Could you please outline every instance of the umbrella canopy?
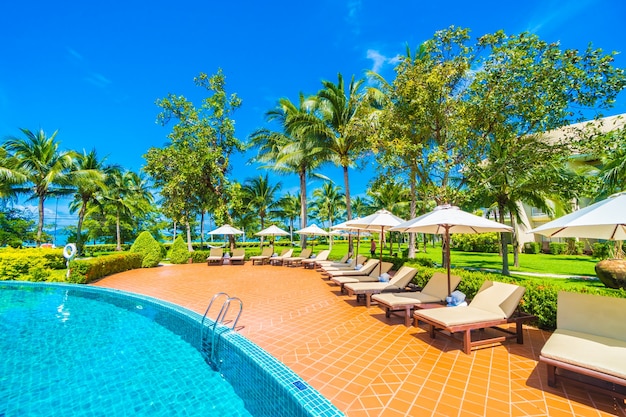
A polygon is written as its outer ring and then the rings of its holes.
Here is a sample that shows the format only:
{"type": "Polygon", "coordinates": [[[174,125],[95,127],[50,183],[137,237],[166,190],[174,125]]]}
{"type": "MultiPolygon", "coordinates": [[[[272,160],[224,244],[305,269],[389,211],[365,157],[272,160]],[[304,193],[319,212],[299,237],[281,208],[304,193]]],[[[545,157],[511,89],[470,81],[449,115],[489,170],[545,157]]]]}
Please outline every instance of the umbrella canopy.
{"type": "Polygon", "coordinates": [[[258,236],[285,236],[290,234],[274,225],[273,225],[255,234],[258,236]]]}
{"type": "Polygon", "coordinates": [[[328,232],[325,231],[315,224],[314,224],[301,229],[294,232],[303,235],[316,235],[327,236],[328,232]]]}
{"type": "Polygon", "coordinates": [[[360,240],[361,236],[360,237],[361,228],[356,226],[352,226],[348,225],[348,223],[353,222],[357,222],[361,220],[361,218],[354,218],[356,219],[349,220],[330,227],[332,229],[336,231],[338,230],[342,230],[350,232],[355,232],[356,230],[357,235],[357,239],[356,250],[355,252],[358,257],[360,240]]]}
{"type": "Polygon", "coordinates": [[[433,211],[393,227],[391,230],[403,232],[412,232],[432,234],[443,234],[447,263],[448,287],[449,296],[451,292],[450,277],[450,233],[476,233],[499,232],[508,232],[512,231],[512,227],[460,210],[458,207],[449,205],[437,206],[433,211]]]}
{"type": "Polygon", "coordinates": [[[301,229],[294,232],[301,235],[314,235],[327,236],[330,234],[315,224],[314,224],[301,229]]]}
{"type": "MultiPolygon", "coordinates": [[[[260,236],[272,236],[272,239],[276,236],[285,236],[289,235],[289,233],[278,227],[274,225],[273,225],[266,228],[255,234],[255,235],[260,236]]],[[[273,240],[272,241],[272,249],[274,245],[274,244],[273,240]]]]}
{"type": "Polygon", "coordinates": [[[590,238],[609,240],[626,240],[626,193],[618,193],[606,199],[549,222],[528,232],[535,233],[550,237],[567,237],[590,238]]]}
{"type": "Polygon", "coordinates": [[[243,234],[244,232],[231,226],[227,224],[224,225],[212,231],[208,232],[208,234],[213,235],[232,235],[243,234]]]}
{"type": "Polygon", "coordinates": [[[346,222],[347,226],[355,227],[362,230],[375,231],[379,231],[381,235],[381,242],[379,243],[380,249],[379,273],[382,273],[382,237],[385,231],[404,222],[404,220],[394,215],[390,212],[384,209],[382,209],[371,215],[358,219],[353,220],[346,222]]]}

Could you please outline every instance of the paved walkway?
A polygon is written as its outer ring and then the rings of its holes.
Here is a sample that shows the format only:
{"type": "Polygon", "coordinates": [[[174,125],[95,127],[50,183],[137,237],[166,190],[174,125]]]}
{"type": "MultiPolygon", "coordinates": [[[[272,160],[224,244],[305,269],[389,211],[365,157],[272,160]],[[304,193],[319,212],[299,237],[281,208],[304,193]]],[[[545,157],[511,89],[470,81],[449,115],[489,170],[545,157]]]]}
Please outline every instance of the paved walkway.
{"type": "Polygon", "coordinates": [[[393,317],[387,320],[383,311],[374,305],[368,309],[327,282],[317,272],[300,268],[253,266],[248,262],[243,266],[208,266],[204,264],[170,266],[130,271],[105,278],[93,285],[144,294],[172,302],[202,314],[214,293],[224,291],[243,300],[244,310],[239,322],[242,327],[240,332],[291,368],[349,416],[604,416],[613,415],[626,416],[624,409],[609,397],[566,385],[555,389],[547,386],[545,368],[537,364],[538,354],[550,333],[533,328],[524,328],[525,344],[521,345],[511,342],[474,351],[471,355],[463,354],[459,345],[440,338],[431,341],[423,328],[405,327],[401,318],[393,317]]]}

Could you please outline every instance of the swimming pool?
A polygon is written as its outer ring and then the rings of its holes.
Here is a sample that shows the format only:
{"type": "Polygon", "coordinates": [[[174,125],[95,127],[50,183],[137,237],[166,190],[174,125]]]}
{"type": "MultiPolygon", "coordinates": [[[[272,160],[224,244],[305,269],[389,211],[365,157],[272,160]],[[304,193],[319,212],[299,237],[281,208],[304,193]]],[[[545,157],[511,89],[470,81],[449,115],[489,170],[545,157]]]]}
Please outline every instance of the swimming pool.
{"type": "Polygon", "coordinates": [[[235,332],[221,330],[217,353],[220,365],[217,373],[208,366],[201,352],[200,316],[175,305],[114,290],[72,285],[1,282],[0,287],[0,351],[4,357],[0,364],[0,417],[41,415],[92,416],[148,415],[153,416],[342,416],[341,412],[294,373],[257,346],[235,332]]]}

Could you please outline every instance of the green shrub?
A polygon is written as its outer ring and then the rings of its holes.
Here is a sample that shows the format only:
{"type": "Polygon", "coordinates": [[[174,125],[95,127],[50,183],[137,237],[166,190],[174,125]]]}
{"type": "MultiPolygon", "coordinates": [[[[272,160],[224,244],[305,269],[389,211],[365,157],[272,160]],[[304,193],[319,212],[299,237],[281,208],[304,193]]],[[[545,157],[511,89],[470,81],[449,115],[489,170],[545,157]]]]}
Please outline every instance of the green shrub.
{"type": "Polygon", "coordinates": [[[175,241],[172,245],[170,249],[168,257],[171,263],[176,264],[181,264],[188,263],[189,258],[191,257],[190,253],[187,248],[187,245],[180,235],[178,236],[175,241]]]}
{"type": "Polygon", "coordinates": [[[565,253],[567,248],[567,244],[566,243],[554,242],[550,242],[549,246],[551,254],[556,255],[564,254],[565,253]]]}
{"type": "Polygon", "coordinates": [[[480,234],[455,234],[451,240],[451,248],[458,249],[467,252],[474,252],[495,253],[499,252],[500,244],[499,233],[482,233],[480,234]]]}
{"type": "Polygon", "coordinates": [[[196,250],[190,254],[192,259],[192,263],[202,263],[206,262],[206,258],[210,255],[210,250],[196,250]]]}
{"type": "Polygon", "coordinates": [[[582,255],[584,250],[585,244],[583,241],[579,241],[574,238],[567,238],[566,241],[566,246],[565,253],[569,255],[582,255]]]}
{"type": "Polygon", "coordinates": [[[66,267],[65,260],[62,253],[62,249],[34,248],[21,249],[5,248],[0,251],[0,280],[43,280],[44,271],[50,269],[63,269],[66,267]]]}
{"type": "Polygon", "coordinates": [[[597,259],[603,260],[611,257],[614,250],[614,242],[601,242],[603,243],[598,242],[593,244],[592,251],[592,256],[597,259]]]}
{"type": "MultiPolygon", "coordinates": [[[[97,253],[116,252],[117,250],[117,244],[97,244],[89,245],[85,244],[84,247],[84,251],[93,254],[97,253]]],[[[122,251],[128,251],[131,245],[128,244],[121,244],[122,251]]]]}
{"type": "Polygon", "coordinates": [[[538,242],[526,242],[524,243],[524,247],[523,249],[525,254],[536,254],[540,253],[541,249],[541,244],[538,242]]]}
{"type": "Polygon", "coordinates": [[[130,253],[139,253],[143,255],[142,267],[145,268],[157,267],[162,258],[161,246],[148,231],[145,231],[140,233],[130,249],[130,253]]]}
{"type": "Polygon", "coordinates": [[[128,270],[141,268],[143,256],[139,253],[119,253],[112,255],[107,255],[89,259],[78,259],[70,262],[70,274],[67,281],[73,283],[85,284],[115,273],[123,272],[128,270]]]}

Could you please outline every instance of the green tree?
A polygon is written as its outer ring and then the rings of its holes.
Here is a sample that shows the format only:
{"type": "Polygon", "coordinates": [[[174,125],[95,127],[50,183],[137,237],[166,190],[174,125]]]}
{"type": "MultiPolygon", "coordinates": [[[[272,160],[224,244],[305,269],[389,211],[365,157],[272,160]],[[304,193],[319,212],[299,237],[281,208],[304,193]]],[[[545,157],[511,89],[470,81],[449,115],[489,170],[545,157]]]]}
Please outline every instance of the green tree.
{"type": "Polygon", "coordinates": [[[302,213],[300,212],[301,206],[301,196],[292,194],[288,192],[281,197],[278,204],[279,208],[278,212],[280,216],[288,222],[289,226],[291,242],[293,246],[293,237],[294,225],[295,219],[302,213]]]}
{"type": "MultiPolygon", "coordinates": [[[[248,210],[256,214],[260,221],[261,230],[265,228],[265,222],[267,218],[272,218],[276,213],[279,208],[279,201],[276,195],[282,186],[280,182],[273,185],[270,182],[267,173],[264,177],[260,175],[255,178],[247,179],[242,186],[243,196],[243,201],[248,210]]],[[[263,239],[260,240],[262,245],[263,239]]]]}
{"type": "Polygon", "coordinates": [[[360,217],[364,217],[371,214],[375,211],[372,207],[372,202],[369,198],[361,196],[357,196],[352,200],[352,204],[353,214],[356,218],[360,217]]]}
{"type": "Polygon", "coordinates": [[[192,252],[191,239],[191,224],[194,218],[201,213],[208,210],[219,223],[232,223],[229,207],[232,189],[227,175],[231,169],[230,160],[232,154],[243,150],[243,145],[234,135],[234,122],[230,117],[240,107],[241,101],[236,94],[227,95],[225,88],[225,76],[220,68],[216,74],[211,76],[201,73],[194,80],[195,85],[206,90],[209,94],[198,108],[184,97],[171,94],[155,103],[162,109],[156,120],[164,126],[173,120],[177,121],[168,135],[170,142],[165,148],[151,148],[144,157],[147,162],[144,170],[150,175],[163,198],[163,212],[175,221],[184,223],[187,228],[188,249],[192,252]]]}
{"type": "MultiPolygon", "coordinates": [[[[548,138],[544,133],[583,119],[587,110],[601,111],[612,106],[618,93],[626,86],[626,77],[623,70],[612,66],[613,54],[605,55],[600,49],[593,49],[591,45],[584,51],[562,50],[559,44],[542,41],[536,35],[527,33],[509,36],[501,31],[478,39],[478,45],[486,50],[481,66],[465,93],[469,118],[465,135],[475,144],[474,151],[465,161],[464,166],[473,191],[480,195],[483,203],[491,203],[497,207],[500,223],[508,212],[514,227],[518,216],[518,201],[528,202],[536,207],[549,210],[546,200],[555,196],[568,200],[580,194],[585,183],[565,171],[566,163],[571,154],[582,147],[574,138],[548,138]]],[[[507,256],[503,256],[503,274],[509,274],[507,256]]],[[[502,254],[508,252],[504,234],[501,240],[502,254]]]]}
{"type": "MultiPolygon", "coordinates": [[[[410,218],[416,217],[419,211],[424,212],[427,208],[422,202],[435,200],[435,204],[458,203],[462,181],[461,167],[467,153],[471,150],[472,144],[467,141],[463,131],[465,113],[462,93],[471,75],[470,68],[475,59],[475,52],[469,45],[469,30],[451,27],[434,34],[433,38],[423,43],[414,54],[408,49],[396,68],[396,77],[391,85],[378,75],[370,74],[377,82],[377,88],[368,89],[368,97],[381,109],[374,113],[377,129],[369,137],[370,145],[379,158],[379,166],[388,168],[382,174],[387,176],[406,175],[410,190],[410,218]]],[[[415,235],[410,233],[409,256],[415,257],[415,235]]]]}
{"type": "MultiPolygon", "coordinates": [[[[328,150],[318,136],[297,128],[294,122],[302,118],[310,117],[314,106],[313,101],[306,98],[300,93],[298,106],[285,98],[280,99],[277,106],[266,113],[267,122],[276,122],[281,127],[280,131],[274,131],[267,129],[259,129],[250,136],[251,146],[258,148],[258,154],[255,160],[266,164],[263,168],[268,168],[277,172],[287,174],[297,174],[299,179],[300,197],[300,227],[304,228],[307,224],[307,177],[315,177],[327,179],[314,171],[327,160],[328,150]]],[[[301,236],[301,242],[302,248],[306,246],[305,236],[301,236]]]]}
{"type": "Polygon", "coordinates": [[[100,204],[106,213],[112,211],[115,219],[115,233],[116,251],[122,251],[122,222],[125,220],[132,220],[129,222],[137,224],[137,219],[152,210],[153,197],[145,179],[138,174],[129,170],[123,171],[119,169],[113,169],[107,176],[105,185],[106,185],[105,191],[100,198],[100,204]]]}
{"type": "Polygon", "coordinates": [[[105,164],[105,159],[99,159],[96,150],[94,148],[89,152],[84,151],[75,157],[73,170],[85,172],[89,171],[92,175],[84,175],[77,178],[74,184],[76,188],[73,199],[70,203],[70,212],[74,213],[78,210],[78,221],[76,231],[76,244],[78,254],[83,255],[83,243],[82,229],[85,217],[90,205],[97,204],[97,195],[104,190],[106,174],[114,167],[107,167],[105,164]]]}
{"type": "Polygon", "coordinates": [[[44,224],[44,204],[46,199],[51,196],[66,195],[73,191],[70,172],[75,155],[72,151],[59,151],[59,144],[56,140],[57,130],[49,138],[42,129],[36,132],[25,129],[20,129],[25,137],[21,138],[12,136],[8,137],[4,144],[5,149],[14,159],[11,166],[13,170],[24,176],[27,181],[24,186],[15,185],[12,190],[18,193],[29,195],[29,199],[38,199],[38,223],[36,239],[36,244],[40,247],[44,224]]]}
{"type": "MultiPolygon", "coordinates": [[[[349,168],[354,167],[367,149],[366,132],[369,128],[369,108],[365,105],[364,94],[361,90],[364,80],[356,81],[353,76],[346,89],[343,77],[339,72],[337,83],[326,80],[322,81],[323,88],[318,92],[315,98],[315,113],[295,116],[292,120],[294,128],[308,135],[316,136],[324,141],[324,145],[329,152],[329,161],[342,168],[343,174],[347,219],[352,220],[352,213],[349,174],[349,168]]],[[[352,242],[350,238],[349,245],[352,251],[352,242]]]]}
{"type": "Polygon", "coordinates": [[[314,203],[312,214],[315,217],[319,219],[322,225],[326,220],[329,228],[333,225],[336,219],[342,216],[346,208],[344,195],[341,191],[340,187],[336,186],[331,182],[325,182],[322,187],[318,188],[313,191],[314,203]]]}
{"type": "Polygon", "coordinates": [[[190,258],[190,252],[187,245],[181,236],[178,236],[175,240],[170,249],[168,255],[170,262],[174,264],[183,264],[188,262],[190,258]]]}
{"type": "Polygon", "coordinates": [[[21,184],[27,181],[26,176],[14,168],[16,161],[7,151],[4,147],[0,147],[0,200],[16,200],[16,193],[13,186],[21,184]]]}
{"type": "Polygon", "coordinates": [[[35,222],[30,219],[27,213],[14,209],[5,209],[0,212],[0,247],[4,246],[21,247],[26,241],[33,241],[36,239],[35,222]]]}

